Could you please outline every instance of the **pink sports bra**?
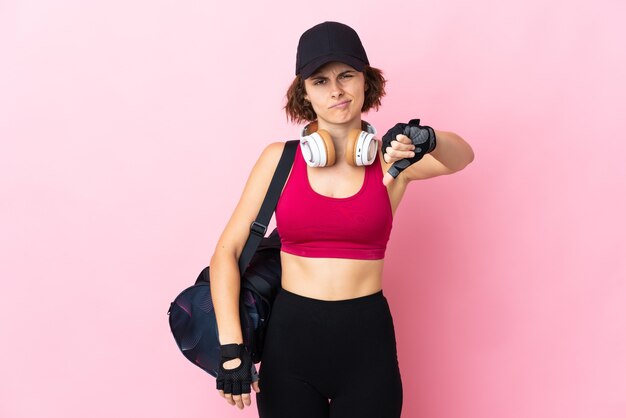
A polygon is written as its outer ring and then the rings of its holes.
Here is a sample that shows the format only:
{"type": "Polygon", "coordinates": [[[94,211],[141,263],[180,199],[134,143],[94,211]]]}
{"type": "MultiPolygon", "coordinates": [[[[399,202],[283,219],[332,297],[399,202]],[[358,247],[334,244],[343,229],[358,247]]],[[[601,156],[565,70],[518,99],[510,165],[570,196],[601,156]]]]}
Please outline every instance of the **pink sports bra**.
{"type": "Polygon", "coordinates": [[[388,192],[382,181],[383,176],[379,153],[373,164],[365,167],[364,181],[360,190],[354,195],[344,198],[335,198],[322,195],[313,190],[308,180],[307,165],[302,154],[301,147],[298,145],[292,170],[276,207],[276,222],[282,245],[282,251],[304,257],[322,257],[375,260],[384,258],[386,247],[392,227],[393,217],[388,192]]]}

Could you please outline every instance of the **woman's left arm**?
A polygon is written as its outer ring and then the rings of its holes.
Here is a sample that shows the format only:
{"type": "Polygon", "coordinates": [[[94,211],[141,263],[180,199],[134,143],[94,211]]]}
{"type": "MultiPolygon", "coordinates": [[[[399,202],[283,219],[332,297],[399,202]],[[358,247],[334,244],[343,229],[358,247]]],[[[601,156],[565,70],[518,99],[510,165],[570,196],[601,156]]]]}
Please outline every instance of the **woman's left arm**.
{"type": "MultiPolygon", "coordinates": [[[[434,130],[436,138],[436,147],[432,152],[425,154],[423,158],[417,162],[411,165],[399,174],[398,178],[402,178],[407,181],[423,179],[450,174],[461,170],[474,160],[474,153],[470,145],[462,138],[454,132],[450,132],[434,130]]],[[[402,138],[410,143],[409,137],[402,138]]]]}

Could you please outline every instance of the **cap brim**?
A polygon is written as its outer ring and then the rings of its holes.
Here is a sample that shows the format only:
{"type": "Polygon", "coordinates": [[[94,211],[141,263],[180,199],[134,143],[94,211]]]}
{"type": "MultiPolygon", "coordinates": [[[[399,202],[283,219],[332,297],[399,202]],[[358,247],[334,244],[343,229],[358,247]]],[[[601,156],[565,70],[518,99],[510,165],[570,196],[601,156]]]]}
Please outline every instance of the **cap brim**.
{"type": "Polygon", "coordinates": [[[328,56],[319,57],[304,66],[300,72],[302,79],[306,79],[310,77],[318,68],[327,63],[335,61],[341,62],[351,66],[357,71],[362,72],[366,64],[359,59],[348,55],[333,54],[328,56]]]}

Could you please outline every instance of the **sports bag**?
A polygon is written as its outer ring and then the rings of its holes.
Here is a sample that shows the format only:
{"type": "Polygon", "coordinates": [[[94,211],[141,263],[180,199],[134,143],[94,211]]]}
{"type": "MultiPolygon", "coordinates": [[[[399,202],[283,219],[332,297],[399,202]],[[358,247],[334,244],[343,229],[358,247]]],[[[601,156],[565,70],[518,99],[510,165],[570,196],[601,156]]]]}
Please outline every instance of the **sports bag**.
{"type": "MultiPolygon", "coordinates": [[[[265,237],[267,226],[275,208],[292,165],[298,140],[286,141],[284,150],[263,203],[255,221],[251,226],[251,232],[239,260],[239,271],[243,272],[240,290],[240,320],[244,343],[251,354],[253,363],[258,363],[261,359],[266,328],[270,317],[272,303],[280,287],[281,275],[280,252],[281,244],[277,229],[273,230],[269,236],[265,237]]],[[[210,267],[206,266],[200,273],[194,284],[181,292],[170,305],[168,312],[170,327],[177,345],[182,353],[187,359],[216,378],[221,356],[217,324],[210,288],[210,267]]]]}

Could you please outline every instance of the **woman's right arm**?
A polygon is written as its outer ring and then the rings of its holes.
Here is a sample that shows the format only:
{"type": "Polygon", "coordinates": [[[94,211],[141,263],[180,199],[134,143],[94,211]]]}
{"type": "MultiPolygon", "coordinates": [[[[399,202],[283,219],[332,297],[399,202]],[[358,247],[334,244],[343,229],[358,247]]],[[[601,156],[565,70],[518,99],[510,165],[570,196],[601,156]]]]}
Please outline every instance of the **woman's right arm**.
{"type": "Polygon", "coordinates": [[[258,159],[250,174],[238,203],[219,239],[210,262],[210,282],[212,298],[217,321],[220,344],[243,343],[243,338],[239,314],[240,275],[238,265],[239,258],[250,233],[250,226],[255,219],[264,199],[273,175],[281,156],[284,146],[284,142],[276,142],[267,146],[258,159]]]}

